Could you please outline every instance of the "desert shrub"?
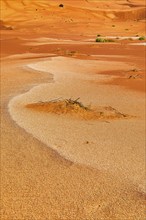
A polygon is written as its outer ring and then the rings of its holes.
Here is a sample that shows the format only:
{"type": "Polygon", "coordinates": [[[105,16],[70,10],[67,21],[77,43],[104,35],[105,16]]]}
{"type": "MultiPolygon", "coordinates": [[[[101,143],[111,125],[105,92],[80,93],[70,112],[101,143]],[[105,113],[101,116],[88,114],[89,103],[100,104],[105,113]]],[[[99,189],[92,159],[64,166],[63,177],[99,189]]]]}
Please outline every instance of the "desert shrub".
{"type": "Polygon", "coordinates": [[[66,99],[59,98],[44,102],[31,103],[26,105],[26,108],[28,108],[43,112],[56,114],[59,115],[64,115],[66,114],[81,118],[82,119],[88,120],[109,119],[120,119],[129,117],[128,115],[121,113],[117,110],[110,106],[100,106],[92,108],[91,108],[90,104],[89,106],[85,106],[82,102],[79,101],[80,98],[75,99],[66,99]]]}
{"type": "Polygon", "coordinates": [[[96,42],[104,42],[104,39],[100,38],[96,38],[96,42]]]}
{"type": "Polygon", "coordinates": [[[141,40],[145,40],[145,38],[146,37],[142,36],[137,39],[141,40]]]}
{"type": "Polygon", "coordinates": [[[114,42],[114,40],[112,39],[99,38],[96,38],[96,42],[114,42]]]}
{"type": "Polygon", "coordinates": [[[64,5],[62,4],[60,4],[59,7],[64,7],[64,5]]]}

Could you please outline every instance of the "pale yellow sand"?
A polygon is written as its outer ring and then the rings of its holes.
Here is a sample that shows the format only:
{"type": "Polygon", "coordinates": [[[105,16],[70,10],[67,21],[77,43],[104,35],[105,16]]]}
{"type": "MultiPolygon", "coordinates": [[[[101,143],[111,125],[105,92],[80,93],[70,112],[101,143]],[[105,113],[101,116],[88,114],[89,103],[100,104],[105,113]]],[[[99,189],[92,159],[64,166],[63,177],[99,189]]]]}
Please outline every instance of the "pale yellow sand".
{"type": "MultiPolygon", "coordinates": [[[[8,220],[110,220],[145,220],[145,212],[143,182],[143,139],[143,125],[144,84],[145,80],[144,69],[144,46],[127,45],[126,41],[122,41],[117,44],[94,44],[97,34],[104,36],[128,36],[133,37],[137,35],[145,36],[145,4],[143,0],[135,0],[131,2],[126,0],[96,0],[62,0],[64,8],[58,7],[59,2],[55,0],[1,0],[1,19],[0,23],[1,35],[1,48],[2,64],[0,73],[1,94],[1,220],[8,220]],[[89,122],[88,126],[82,119],[80,123],[72,118],[61,118],[47,116],[34,110],[27,110],[23,107],[25,103],[42,99],[46,100],[50,97],[58,96],[59,94],[68,97],[74,93],[75,97],[81,96],[81,100],[86,104],[91,100],[93,104],[102,105],[111,105],[121,112],[138,116],[134,119],[109,122],[89,122]],[[56,55],[75,56],[81,59],[97,59],[103,61],[121,61],[120,66],[121,72],[125,69],[141,69],[141,79],[122,79],[116,78],[109,82],[113,86],[101,86],[99,80],[108,82],[104,75],[95,76],[95,70],[110,69],[109,75],[118,68],[114,64],[100,62],[99,66],[95,64],[95,69],[91,68],[90,62],[83,61],[78,69],[75,63],[69,63],[68,72],[70,73],[73,65],[79,74],[79,78],[72,72],[73,79],[68,79],[68,73],[64,80],[75,82],[79,80],[83,83],[82,88],[77,84],[75,89],[70,82],[66,92],[62,81],[57,84],[47,84],[52,81],[53,75],[42,72],[42,66],[38,61],[46,61],[44,71],[52,64],[52,73],[59,74],[62,67],[62,60],[55,68],[54,63],[58,64],[59,60],[55,59],[48,64],[49,58],[43,58],[56,55]],[[50,132],[51,139],[42,138],[49,146],[36,139],[37,135],[40,140],[40,127],[44,133],[50,132]],[[62,135],[63,131],[68,130],[63,135],[63,139],[57,140],[48,126],[48,120],[52,123],[52,127],[58,136],[62,135]],[[8,111],[9,102],[11,106],[12,115],[26,130],[13,121],[8,111]],[[10,103],[11,99],[21,94],[25,94],[16,108],[17,99],[10,103]],[[38,133],[33,138],[32,127],[35,122],[38,133]],[[66,137],[73,146],[73,153],[71,156],[71,149],[69,144],[63,142],[66,137]],[[123,152],[116,140],[116,135],[122,147],[125,141],[129,146],[124,145],[123,152]],[[64,158],[66,156],[79,160],[74,163],[64,158]],[[82,135],[86,134],[89,140],[87,146],[83,143],[85,139],[82,135]],[[60,127],[65,122],[65,128],[61,128],[61,134],[54,126],[60,127]],[[75,137],[74,139],[69,137],[70,129],[75,137]],[[81,145],[75,145],[77,135],[81,145]],[[130,91],[121,90],[125,85],[130,91]],[[75,132],[75,128],[81,133],[81,137],[75,132]],[[89,135],[89,131],[93,132],[95,136],[91,135],[91,141],[89,135]],[[60,151],[62,146],[63,157],[59,156],[60,151]],[[89,161],[86,153],[85,149],[89,150],[89,161]],[[55,151],[51,148],[56,140],[55,151]],[[116,154],[110,151],[108,143],[116,154]],[[97,128],[100,132],[93,131],[93,127],[97,128]],[[23,124],[28,114],[27,124],[23,124]],[[103,143],[100,147],[97,138],[103,143]],[[76,164],[81,162],[90,166],[76,164]],[[124,62],[131,63],[129,68],[124,62]],[[80,161],[82,152],[84,161],[80,161]],[[120,90],[114,85],[121,85],[120,90]],[[95,144],[90,143],[94,137],[95,144]],[[46,124],[46,132],[42,124],[46,124]],[[104,135],[105,130],[109,141],[104,135]],[[109,128],[114,128],[113,134],[109,128]],[[103,147],[104,158],[101,151],[103,147]],[[90,154],[95,151],[95,156],[90,154]],[[84,71],[84,65],[88,71],[84,71]],[[133,91],[141,91],[141,94],[133,91]],[[117,145],[121,155],[117,151],[117,145]],[[77,158],[77,146],[79,154],[77,158]],[[96,154],[100,162],[95,158],[96,154]],[[115,159],[115,165],[111,159],[115,159]],[[69,123],[74,126],[70,128],[69,123]],[[61,91],[58,89],[61,84],[61,91]],[[76,52],[71,55],[71,51],[76,52]],[[28,67],[31,63],[32,68],[28,67]],[[94,88],[96,93],[92,92],[94,88]],[[125,158],[129,159],[128,163],[125,158]],[[41,71],[37,71],[39,67],[41,71]]],[[[125,78],[133,72],[125,72],[125,78]]],[[[133,43],[129,39],[127,43],[133,43]]],[[[117,71],[114,77],[120,72],[117,71]]],[[[106,78],[111,79],[107,74],[106,78]]]]}
{"type": "MultiPolygon", "coordinates": [[[[47,147],[16,125],[11,119],[7,111],[7,103],[12,97],[25,92],[31,88],[26,85],[33,86],[41,82],[50,82],[52,78],[51,74],[38,72],[25,67],[32,63],[32,60],[8,60],[4,59],[2,67],[1,106],[2,106],[1,129],[2,140],[1,159],[2,170],[1,175],[3,183],[1,190],[1,198],[2,206],[1,215],[2,219],[44,219],[54,220],[63,219],[71,220],[100,219],[144,219],[144,198],[143,187],[139,185],[144,176],[136,173],[143,167],[142,158],[136,157],[136,161],[140,161],[134,172],[134,178],[130,179],[131,175],[131,171],[126,173],[129,175],[127,181],[121,172],[117,174],[117,168],[114,166],[109,168],[105,160],[105,164],[98,164],[97,158],[94,158],[95,164],[91,163],[91,152],[88,146],[84,145],[83,142],[87,138],[78,135],[81,146],[77,143],[79,155],[76,154],[77,162],[81,159],[80,154],[84,153],[84,163],[89,163],[90,167],[78,165],[67,161],[51,150],[51,142],[55,140],[59,146],[63,147],[67,146],[65,142],[63,144],[64,137],[60,140],[52,136],[49,143],[49,147],[47,147]],[[82,147],[85,146],[89,151],[89,161],[87,161],[87,154],[82,147]],[[90,168],[92,165],[98,166],[101,170],[90,168]]],[[[39,133],[43,134],[44,130],[42,124],[48,124],[48,120],[50,120],[50,116],[29,111],[27,121],[26,116],[28,111],[21,105],[31,101],[37,101],[41,98],[47,99],[51,96],[58,95],[56,84],[50,83],[33,89],[29,93],[24,95],[25,99],[20,98],[21,101],[16,109],[17,98],[10,102],[10,110],[13,115],[17,119],[19,124],[23,124],[25,118],[26,122],[26,130],[30,129],[30,133],[32,133],[31,125],[34,129],[34,120],[36,117],[36,126],[39,133]],[[54,94],[50,94],[49,90],[55,86],[54,94]],[[39,90],[43,93],[43,97],[39,95],[39,90]],[[38,130],[38,123],[42,131],[38,130]],[[17,115],[18,112],[22,114],[17,115]]],[[[134,102],[139,97],[139,103],[143,102],[143,98],[136,93],[125,93],[127,97],[122,95],[127,103],[124,106],[115,102],[108,101],[111,95],[111,90],[118,91],[115,87],[105,87],[109,93],[104,91],[107,96],[102,97],[103,88],[101,85],[97,86],[99,94],[99,99],[97,100],[97,94],[93,93],[89,83],[85,82],[82,85],[89,85],[92,94],[89,98],[98,104],[113,104],[113,106],[126,113],[140,115],[141,106],[134,102]],[[131,98],[132,107],[126,106],[131,98]]],[[[118,123],[125,125],[126,121],[106,123],[91,123],[87,124],[83,122],[73,121],[70,119],[62,118],[62,122],[53,115],[51,124],[58,120],[57,125],[59,129],[60,123],[65,122],[66,129],[70,121],[74,128],[78,129],[82,127],[81,135],[85,132],[88,138],[90,126],[100,127],[101,139],[103,136],[102,131],[110,131],[107,127],[114,126],[118,123]],[[89,130],[84,130],[88,126],[89,130]]],[[[97,144],[99,151],[98,159],[103,158],[101,147],[98,145],[97,134],[94,130],[96,144],[97,144]]],[[[84,101],[90,101],[85,99],[85,90],[81,91],[83,87],[80,88],[80,94],[84,101]]],[[[78,153],[75,145],[76,137],[76,133],[72,142],[74,146],[74,153],[78,153]]],[[[47,57],[46,67],[50,66],[52,62],[56,63],[59,58],[49,63],[47,57]]],[[[38,67],[42,68],[41,63],[38,63],[38,57],[34,62],[38,67]]],[[[60,131],[55,128],[56,136],[62,132],[62,126],[60,131]]],[[[71,153],[70,146],[67,152],[65,147],[63,153],[71,153]]],[[[133,157],[130,151],[131,157],[133,160],[133,166],[135,162],[135,152],[133,157]]],[[[59,94],[69,96],[72,91],[70,86],[68,94],[59,94]]],[[[106,142],[107,138],[105,136],[104,147],[104,154],[106,149],[106,142]]],[[[93,143],[90,143],[92,152],[95,150],[93,143]]],[[[82,79],[90,77],[84,73],[82,79]]],[[[141,127],[141,119],[140,118],[139,125],[138,131],[141,127]]],[[[65,135],[71,134],[70,128],[65,135]]],[[[108,160],[110,151],[106,153],[108,160]]],[[[113,132],[113,137],[112,141],[116,140],[113,132]]],[[[74,89],[75,97],[77,93],[76,89],[74,89]]],[[[82,66],[80,73],[85,69],[82,66]]],[[[40,61],[46,61],[43,57],[40,61]]],[[[142,149],[137,151],[141,154],[142,149]]],[[[135,143],[135,132],[133,136],[135,143]]],[[[60,65],[58,73],[61,69],[60,65]]],[[[134,121],[129,122],[134,124],[134,121]]]]}
{"type": "Polygon", "coordinates": [[[60,155],[73,162],[86,165],[102,170],[108,171],[115,175],[120,176],[130,181],[134,185],[136,185],[138,190],[143,191],[144,187],[145,147],[145,142],[144,105],[145,97],[138,93],[128,92],[117,87],[94,84],[91,81],[96,80],[100,81],[105,80],[105,76],[95,74],[95,70],[100,67],[100,71],[104,71],[111,68],[115,69],[120,69],[120,65],[128,69],[131,67],[127,64],[122,64],[118,62],[87,61],[70,58],[57,57],[50,60],[27,65],[31,68],[36,70],[50,73],[54,75],[54,83],[45,84],[35,87],[28,92],[11,100],[9,106],[9,110],[13,119],[23,128],[45,144],[57,151],[60,155]],[[94,121],[75,119],[68,116],[54,115],[48,113],[36,112],[30,109],[25,108],[25,104],[51,100],[59,97],[66,98],[76,98],[80,97],[83,103],[95,105],[112,106],[119,110],[120,112],[135,116],[135,118],[114,121],[110,120],[94,121]]]}

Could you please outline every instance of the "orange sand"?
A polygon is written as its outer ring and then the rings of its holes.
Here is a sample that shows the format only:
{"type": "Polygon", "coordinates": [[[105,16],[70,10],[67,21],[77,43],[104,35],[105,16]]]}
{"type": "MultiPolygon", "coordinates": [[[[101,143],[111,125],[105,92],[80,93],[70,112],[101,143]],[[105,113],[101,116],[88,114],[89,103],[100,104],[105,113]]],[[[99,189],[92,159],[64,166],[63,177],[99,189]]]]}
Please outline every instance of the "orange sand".
{"type": "MultiPolygon", "coordinates": [[[[107,219],[111,220],[128,219],[145,219],[144,188],[144,169],[145,165],[144,148],[145,139],[144,135],[145,123],[145,46],[130,45],[131,40],[120,41],[106,44],[95,43],[96,35],[109,36],[145,36],[145,4],[143,0],[135,0],[131,1],[121,0],[104,1],[80,0],[69,1],[45,0],[1,0],[1,20],[0,24],[1,34],[1,181],[1,220],[19,219],[50,220],[86,220],[107,219]],[[89,104],[89,100],[96,101],[97,106],[111,106],[123,113],[137,117],[132,119],[111,121],[105,120],[96,124],[93,120],[86,122],[79,119],[69,118],[64,115],[59,118],[48,113],[25,108],[25,105],[41,101],[45,101],[48,96],[64,95],[65,98],[70,98],[72,91],[76,98],[80,96],[85,104],[89,104]],[[55,83],[54,67],[57,76],[63,79],[65,69],[72,71],[70,63],[66,61],[66,57],[75,59],[74,69],[76,73],[70,82],[77,82],[78,89],[71,83],[67,86],[62,88],[55,83]],[[47,62],[62,55],[61,63],[51,67],[52,71],[45,66],[43,70],[40,62],[47,62]],[[129,75],[135,75],[133,69],[137,69],[139,77],[129,79],[129,75]],[[91,61],[96,61],[87,67],[87,63],[91,61]],[[79,77],[84,82],[80,87],[79,77]],[[60,3],[64,4],[63,8],[58,7],[60,3]],[[54,87],[51,94],[47,91],[54,87]],[[97,60],[100,65],[95,65],[97,60]],[[61,69],[63,73],[59,75],[61,69]],[[11,119],[16,119],[17,123],[11,119]],[[73,162],[69,158],[74,158],[73,162]]],[[[132,42],[140,42],[133,40],[132,42]]]]}

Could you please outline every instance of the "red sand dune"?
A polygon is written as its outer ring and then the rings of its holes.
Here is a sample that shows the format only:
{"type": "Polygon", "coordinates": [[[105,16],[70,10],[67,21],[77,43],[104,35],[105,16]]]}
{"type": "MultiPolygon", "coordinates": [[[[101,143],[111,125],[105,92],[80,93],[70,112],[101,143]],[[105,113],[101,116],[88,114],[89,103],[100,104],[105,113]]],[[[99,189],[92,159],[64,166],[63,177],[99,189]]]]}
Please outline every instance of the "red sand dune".
{"type": "Polygon", "coordinates": [[[40,31],[48,33],[53,32],[63,33],[94,34],[98,32],[105,33],[107,32],[113,34],[121,31],[125,35],[130,33],[139,32],[142,34],[144,27],[143,19],[145,19],[146,15],[146,9],[143,0],[131,1],[120,0],[116,1],[101,1],[83,0],[69,1],[65,0],[61,1],[53,0],[55,1],[37,0],[24,0],[20,1],[16,0],[15,1],[9,0],[1,0],[2,11],[1,15],[1,19],[7,24],[17,30],[21,29],[29,31],[35,31],[36,35],[40,31]],[[58,7],[61,2],[65,7],[58,7]],[[123,30],[129,28],[129,33],[123,30]],[[115,28],[112,28],[112,25],[115,25],[115,28]]]}

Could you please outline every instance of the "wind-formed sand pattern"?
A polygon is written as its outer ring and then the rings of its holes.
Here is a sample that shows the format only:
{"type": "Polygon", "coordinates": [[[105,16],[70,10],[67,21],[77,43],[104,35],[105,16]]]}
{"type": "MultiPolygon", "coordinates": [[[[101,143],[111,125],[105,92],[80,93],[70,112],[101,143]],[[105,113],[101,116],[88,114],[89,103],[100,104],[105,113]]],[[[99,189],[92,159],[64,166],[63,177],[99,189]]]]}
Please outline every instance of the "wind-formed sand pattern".
{"type": "Polygon", "coordinates": [[[60,1],[56,0],[0,0],[1,10],[0,27],[1,35],[1,95],[1,220],[141,220],[145,219],[145,126],[145,58],[146,32],[145,34],[146,6],[144,0],[64,0],[60,1]]]}
{"type": "MultiPolygon", "coordinates": [[[[107,81],[111,82],[113,75],[106,79],[106,75],[102,74],[107,69],[115,70],[120,69],[120,65],[127,70],[131,69],[130,65],[126,63],[109,61],[103,62],[100,60],[83,60],[75,58],[65,57],[60,56],[46,59],[40,62],[34,62],[26,66],[28,70],[50,75],[52,80],[48,83],[37,85],[27,92],[13,98],[9,103],[9,111],[13,119],[20,126],[39,140],[57,152],[69,161],[99,169],[108,170],[112,173],[126,177],[131,181],[143,189],[142,176],[140,172],[135,174],[135,170],[138,165],[138,162],[133,165],[134,155],[130,154],[132,146],[137,146],[137,136],[133,137],[133,133],[142,133],[143,124],[140,113],[137,108],[137,104],[143,102],[143,98],[137,94],[134,99],[132,92],[127,92],[113,86],[104,85],[107,81]],[[100,68],[100,74],[95,74],[97,68],[100,68]],[[75,99],[78,95],[81,99],[75,99]],[[137,174],[140,177],[136,178],[137,174]],[[129,122],[131,125],[129,128],[129,122]],[[141,125],[139,128],[139,122],[141,125]]],[[[139,147],[143,145],[144,139],[139,137],[139,147]]],[[[142,147],[140,152],[141,156],[143,151],[142,147]]],[[[140,110],[143,111],[143,105],[140,110]]]]}

